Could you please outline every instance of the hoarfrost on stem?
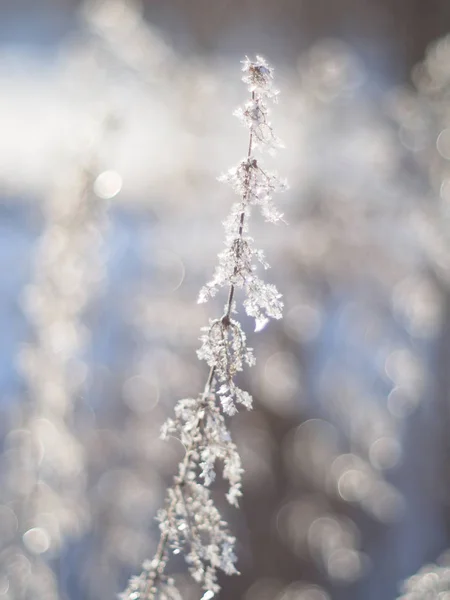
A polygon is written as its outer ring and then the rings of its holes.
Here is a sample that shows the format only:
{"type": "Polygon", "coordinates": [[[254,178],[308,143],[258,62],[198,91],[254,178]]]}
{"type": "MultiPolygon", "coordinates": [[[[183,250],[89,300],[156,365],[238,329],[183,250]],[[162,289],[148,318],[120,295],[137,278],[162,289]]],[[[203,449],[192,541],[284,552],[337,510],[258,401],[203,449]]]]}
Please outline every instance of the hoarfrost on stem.
{"type": "Polygon", "coordinates": [[[283,303],[276,287],[263,281],[257,273],[258,265],[264,269],[269,267],[262,250],[255,248],[253,238],[248,235],[248,221],[254,206],[259,206],[265,220],[274,223],[281,221],[283,216],[273,203],[273,194],[285,190],[288,186],[275,173],[264,170],[254,154],[255,150],[272,152],[282,144],[274,134],[270,123],[268,102],[275,102],[279,93],[273,86],[273,69],[258,55],[254,61],[247,58],[243,61],[243,78],[252,98],[234,113],[249,130],[248,155],[219,179],[230,185],[240,199],[232,205],[229,217],[225,221],[225,247],[220,255],[212,280],[200,291],[199,302],[204,302],[224,288],[229,291],[223,315],[203,328],[198,358],[206,361],[210,369],[204,391],[196,398],[181,399],[177,404],[174,418],[167,420],[162,429],[162,437],[175,436],[180,439],[186,451],[173,484],[168,490],[165,507],[158,512],[160,539],[154,560],[144,562],[142,574],[130,580],[128,587],[121,596],[122,600],[154,600],[158,597],[176,600],[181,597],[173,581],[166,573],[170,554],[183,554],[191,575],[205,590],[203,599],[212,598],[220,590],[217,579],[219,569],[229,575],[238,573],[236,567],[235,542],[213,501],[209,487],[216,478],[216,464],[222,463],[222,477],[230,484],[225,498],[236,507],[242,492],[242,469],[240,457],[228,430],[226,418],[236,413],[240,404],[249,410],[252,406],[252,396],[236,384],[235,377],[245,367],[255,363],[252,349],[247,346],[246,336],[239,322],[231,316],[236,314],[235,290],[240,287],[244,294],[243,306],[247,314],[255,319],[257,331],[262,329],[270,318],[281,319],[283,303]]]}

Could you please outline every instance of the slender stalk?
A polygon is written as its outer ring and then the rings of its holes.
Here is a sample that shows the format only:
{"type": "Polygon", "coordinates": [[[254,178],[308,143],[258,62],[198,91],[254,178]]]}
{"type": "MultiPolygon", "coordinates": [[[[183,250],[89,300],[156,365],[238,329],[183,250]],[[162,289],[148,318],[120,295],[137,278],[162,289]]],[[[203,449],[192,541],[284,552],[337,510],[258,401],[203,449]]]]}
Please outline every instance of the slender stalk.
{"type": "Polygon", "coordinates": [[[282,301],[275,287],[262,281],[256,274],[256,262],[260,262],[267,268],[262,251],[252,247],[253,239],[245,235],[247,228],[246,218],[250,213],[251,205],[260,205],[265,219],[274,223],[282,218],[272,204],[271,193],[285,189],[275,174],[268,174],[262,171],[253,155],[256,146],[273,148],[276,141],[267,118],[269,111],[264,103],[265,99],[275,100],[277,92],[272,89],[272,70],[260,56],[256,61],[245,60],[243,81],[248,84],[251,96],[244,109],[235,112],[249,130],[247,157],[225,177],[239,195],[241,200],[233,205],[229,219],[225,222],[226,238],[225,250],[219,256],[219,262],[212,281],[201,290],[199,301],[204,301],[222,288],[228,288],[227,299],[222,316],[203,329],[202,345],[198,352],[199,358],[206,361],[210,368],[203,392],[195,399],[191,398],[180,400],[175,409],[176,420],[169,419],[163,427],[163,437],[174,433],[187,448],[172,487],[168,491],[166,506],[159,515],[161,533],[155,556],[138,578],[133,578],[122,596],[123,600],[154,600],[159,593],[165,598],[172,597],[176,591],[165,573],[169,557],[169,546],[179,551],[183,547],[192,577],[207,591],[208,598],[219,591],[217,576],[218,568],[228,574],[237,573],[233,549],[235,540],[212,500],[209,487],[215,476],[215,460],[220,459],[223,463],[223,478],[229,482],[228,501],[237,507],[237,499],[241,494],[241,478],[242,470],[239,455],[228,430],[224,413],[231,415],[236,412],[238,403],[250,410],[252,402],[251,396],[237,386],[234,380],[235,374],[243,370],[244,363],[254,364],[252,349],[246,347],[246,337],[238,321],[232,318],[236,288],[241,286],[245,293],[244,306],[248,315],[254,317],[258,328],[263,327],[269,318],[281,318],[282,301]]]}
{"type": "MultiPolygon", "coordinates": [[[[167,562],[164,558],[166,552],[168,540],[168,536],[167,532],[161,532],[160,538],[155,556],[152,562],[152,571],[154,574],[147,581],[142,600],[151,600],[151,590],[163,575],[167,562]]],[[[177,489],[182,489],[186,484],[186,475],[190,457],[195,448],[194,443],[191,447],[186,449],[185,455],[179,469],[179,475],[174,478],[174,483],[177,489]]],[[[246,187],[242,202],[243,207],[240,215],[238,235],[237,239],[242,240],[245,222],[245,209],[248,201],[250,190],[249,186],[250,178],[249,168],[247,170],[246,187]]],[[[232,307],[235,291],[235,283],[230,285],[225,311],[221,319],[221,322],[226,330],[229,326],[232,307]]],[[[202,402],[199,412],[204,411],[203,404],[210,393],[214,383],[216,367],[213,365],[210,369],[204,388],[202,395],[202,402]]],[[[248,161],[252,153],[253,131],[253,126],[249,134],[249,142],[247,156],[248,161]]],[[[177,502],[176,495],[169,505],[167,514],[171,515],[175,508],[177,502]]],[[[204,419],[199,416],[197,426],[199,430],[201,429],[204,419]]],[[[236,264],[234,275],[236,275],[238,269],[236,264]]],[[[252,101],[256,96],[252,91],[252,101]]]]}

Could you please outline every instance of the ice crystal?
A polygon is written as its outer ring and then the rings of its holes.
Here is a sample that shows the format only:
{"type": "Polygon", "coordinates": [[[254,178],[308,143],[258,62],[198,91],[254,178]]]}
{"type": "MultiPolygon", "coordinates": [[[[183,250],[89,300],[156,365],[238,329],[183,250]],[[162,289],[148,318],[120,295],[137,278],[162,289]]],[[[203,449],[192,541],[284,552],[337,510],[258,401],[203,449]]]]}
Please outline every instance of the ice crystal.
{"type": "Polygon", "coordinates": [[[210,367],[214,368],[216,381],[219,385],[216,390],[217,395],[221,399],[223,410],[230,415],[237,411],[235,403],[241,404],[250,410],[252,401],[250,395],[239,388],[234,381],[235,374],[243,370],[245,362],[249,367],[254,364],[253,349],[246,346],[246,337],[239,322],[230,318],[223,318],[219,320],[211,321],[209,327],[202,328],[205,333],[201,336],[202,345],[198,351],[198,359],[205,360],[210,367]]]}
{"type": "Polygon", "coordinates": [[[228,484],[227,501],[237,507],[241,491],[242,467],[240,457],[228,430],[227,418],[237,412],[239,406],[252,408],[252,396],[237,385],[235,378],[246,366],[254,365],[253,349],[247,346],[246,336],[239,322],[231,316],[236,314],[235,291],[240,288],[244,294],[243,305],[246,313],[256,320],[256,330],[262,329],[270,318],[279,319],[282,315],[281,296],[274,285],[264,282],[256,270],[269,268],[262,250],[255,248],[253,238],[248,235],[248,223],[253,206],[259,206],[265,221],[276,223],[283,219],[273,202],[273,193],[285,190],[287,185],[274,173],[265,170],[253,154],[254,150],[273,149],[282,145],[273,133],[268,117],[267,101],[276,101],[278,92],[273,88],[273,69],[259,55],[255,62],[246,58],[243,64],[243,80],[252,96],[248,103],[235,113],[248,129],[250,139],[247,157],[220,179],[231,186],[240,199],[232,205],[230,214],[225,223],[225,244],[212,279],[200,292],[199,301],[204,302],[226,287],[228,296],[223,315],[203,328],[198,356],[208,364],[210,371],[204,390],[197,398],[184,398],[176,405],[174,418],[167,420],[162,429],[162,437],[174,436],[180,440],[186,451],[172,487],[168,489],[165,507],[157,515],[161,536],[157,552],[153,561],[145,563],[141,575],[131,580],[127,589],[122,596],[123,600],[153,600],[157,598],[178,599],[178,592],[165,573],[170,554],[183,554],[191,575],[205,590],[203,600],[210,600],[220,589],[217,579],[219,569],[229,575],[237,573],[234,548],[235,542],[212,499],[210,488],[216,477],[216,469],[220,463],[223,478],[228,484]]]}

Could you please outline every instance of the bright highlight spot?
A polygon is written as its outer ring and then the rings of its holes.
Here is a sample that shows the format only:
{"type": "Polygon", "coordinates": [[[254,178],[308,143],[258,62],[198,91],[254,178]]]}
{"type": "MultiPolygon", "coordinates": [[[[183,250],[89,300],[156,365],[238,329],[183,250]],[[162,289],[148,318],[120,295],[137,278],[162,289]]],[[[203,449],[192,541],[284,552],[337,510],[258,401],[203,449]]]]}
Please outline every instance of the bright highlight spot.
{"type": "Polygon", "coordinates": [[[114,197],[121,191],[122,187],[122,178],[117,172],[109,170],[101,173],[96,179],[94,183],[94,191],[97,196],[104,199],[110,199],[114,197]]]}
{"type": "Polygon", "coordinates": [[[41,528],[37,527],[29,530],[23,535],[23,541],[28,550],[34,554],[41,554],[45,552],[49,549],[50,545],[50,539],[47,531],[41,528]]]}

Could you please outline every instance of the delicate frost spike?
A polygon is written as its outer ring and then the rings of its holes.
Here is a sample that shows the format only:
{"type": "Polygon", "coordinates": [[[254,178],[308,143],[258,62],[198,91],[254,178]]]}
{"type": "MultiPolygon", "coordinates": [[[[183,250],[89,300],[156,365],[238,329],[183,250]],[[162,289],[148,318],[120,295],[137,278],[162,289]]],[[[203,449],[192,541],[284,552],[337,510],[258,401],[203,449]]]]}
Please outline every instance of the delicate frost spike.
{"type": "Polygon", "coordinates": [[[235,114],[249,130],[248,155],[219,179],[229,184],[238,197],[224,223],[225,245],[219,256],[212,280],[201,289],[198,300],[203,303],[225,288],[228,295],[223,315],[202,328],[198,357],[209,365],[209,375],[203,391],[195,398],[183,398],[176,404],[174,417],[166,421],[161,432],[163,439],[173,436],[179,439],[185,448],[185,455],[179,466],[172,486],[167,491],[165,506],[157,514],[160,532],[160,540],[154,560],[145,562],[140,576],[131,579],[121,600],[180,600],[179,592],[166,574],[170,558],[174,555],[183,554],[192,578],[202,586],[204,593],[201,600],[212,600],[219,591],[218,573],[238,574],[236,567],[235,542],[213,501],[210,488],[216,478],[218,468],[228,485],[226,500],[237,508],[242,492],[242,466],[238,450],[231,437],[226,421],[242,406],[248,410],[252,408],[252,396],[236,384],[236,376],[247,366],[253,366],[255,362],[252,348],[248,347],[245,333],[236,317],[236,292],[239,287],[243,293],[243,306],[247,314],[255,319],[256,331],[263,329],[271,318],[281,319],[283,306],[278,289],[259,278],[258,270],[269,268],[263,252],[249,235],[249,221],[252,209],[258,207],[266,221],[274,223],[281,221],[283,216],[273,203],[273,194],[287,189],[287,185],[273,172],[266,170],[254,155],[255,150],[273,150],[282,145],[271,128],[267,100],[276,102],[278,93],[273,86],[273,70],[261,56],[252,61],[247,57],[243,62],[243,78],[252,96],[235,114]]]}
{"type": "Polygon", "coordinates": [[[259,332],[259,331],[263,330],[269,321],[270,320],[265,317],[260,317],[262,318],[257,318],[255,321],[255,332],[259,332]]]}

